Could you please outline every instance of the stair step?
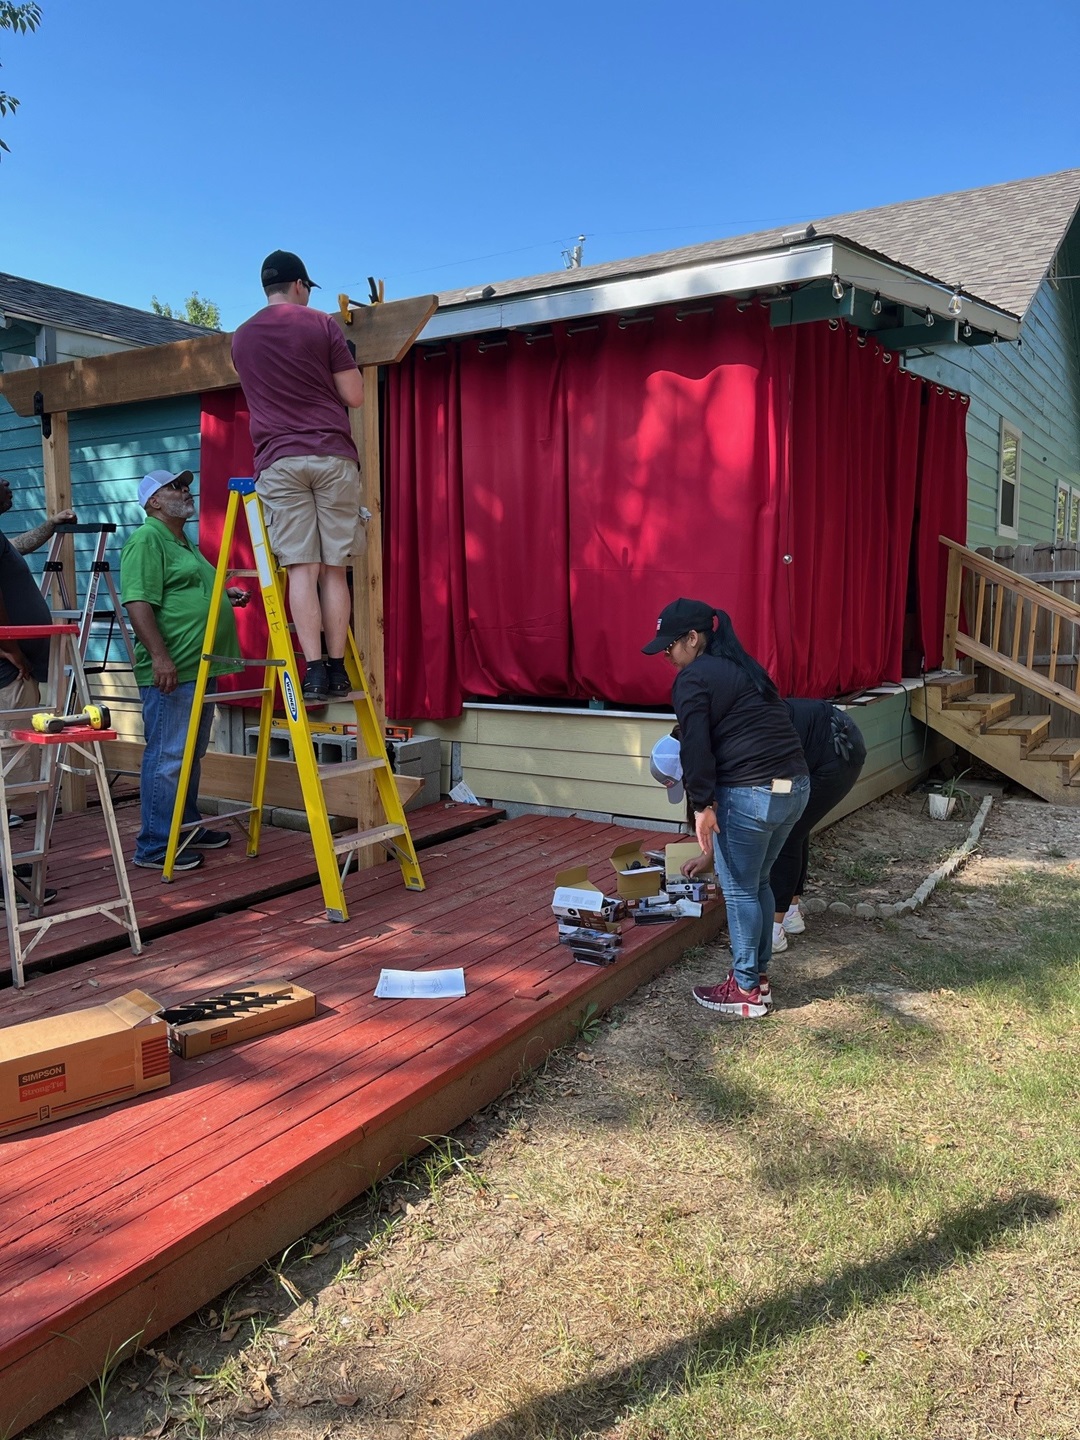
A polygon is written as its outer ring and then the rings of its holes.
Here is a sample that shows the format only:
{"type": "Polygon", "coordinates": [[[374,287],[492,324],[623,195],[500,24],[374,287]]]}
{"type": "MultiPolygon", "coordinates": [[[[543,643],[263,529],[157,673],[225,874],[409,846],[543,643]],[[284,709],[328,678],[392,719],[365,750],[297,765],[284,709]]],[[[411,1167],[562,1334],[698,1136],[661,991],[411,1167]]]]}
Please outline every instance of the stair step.
{"type": "Polygon", "coordinates": [[[1080,766],[1080,738],[1058,738],[1049,740],[1029,750],[1026,759],[1033,760],[1056,762],[1069,767],[1070,773],[1080,766]]]}
{"type": "Polygon", "coordinates": [[[1015,695],[1010,692],[1003,693],[977,692],[972,691],[955,700],[948,700],[941,708],[946,711],[970,711],[977,720],[980,728],[984,729],[1009,715],[1015,702],[1015,695]]]}
{"type": "Polygon", "coordinates": [[[1049,715],[1016,715],[995,723],[987,727],[986,733],[997,735],[1011,735],[1021,737],[1026,751],[1046,739],[1049,731],[1050,719],[1049,715]]]}
{"type": "Polygon", "coordinates": [[[324,779],[340,777],[367,772],[378,769],[388,768],[388,762],[381,757],[363,757],[358,759],[334,763],[330,762],[321,764],[317,767],[320,778],[324,779]]]}
{"type": "Polygon", "coordinates": [[[944,699],[948,701],[969,694],[975,690],[976,678],[972,676],[956,676],[935,681],[927,681],[928,684],[935,685],[942,690],[944,699]]]}
{"type": "Polygon", "coordinates": [[[355,831],[345,832],[334,837],[333,846],[336,853],[343,853],[356,849],[376,845],[395,838],[406,833],[405,826],[389,824],[365,831],[355,831]]]}

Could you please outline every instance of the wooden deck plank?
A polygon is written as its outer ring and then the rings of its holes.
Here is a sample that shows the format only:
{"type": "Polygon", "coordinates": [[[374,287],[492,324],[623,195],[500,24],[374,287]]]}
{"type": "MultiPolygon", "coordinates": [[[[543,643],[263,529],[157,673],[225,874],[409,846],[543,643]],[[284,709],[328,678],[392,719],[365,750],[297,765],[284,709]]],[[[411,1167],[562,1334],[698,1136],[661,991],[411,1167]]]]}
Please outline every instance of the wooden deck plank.
{"type": "MultiPolygon", "coordinates": [[[[64,1164],[73,1160],[76,1170],[92,1166],[94,1156],[110,1149],[122,1134],[130,1145],[139,1146],[143,1133],[159,1124],[169,1127],[174,1112],[188,1102],[175,1098],[160,1112],[133,1110],[121,1121],[118,1112],[99,1112],[100,1125],[80,1125],[77,1117],[40,1133],[36,1144],[30,1135],[25,1136],[26,1147],[38,1158],[24,1160],[19,1194],[10,1198],[12,1214],[38,1206],[37,1196],[31,1196],[31,1183],[36,1170],[50,1178],[50,1188],[60,1190],[64,1164]]],[[[321,977],[328,965],[333,976],[338,957],[312,955],[310,965],[281,965],[263,973],[270,979],[302,978],[319,993],[324,1003],[341,1003],[340,984],[329,990],[321,977]]],[[[242,1051],[229,1049],[201,1058],[196,1074],[204,1087],[217,1080],[217,1069],[222,1068],[224,1077],[216,1088],[201,1090],[202,1103],[213,1104],[220,1088],[233,1085],[232,1070],[243,1072],[242,1051]]],[[[168,997],[178,999],[188,998],[236,982],[237,969],[217,961],[219,968],[199,983],[168,997]]],[[[363,970],[357,962],[364,960],[358,948],[349,955],[351,987],[358,992],[375,985],[370,964],[363,970]]],[[[306,1045],[301,1032],[290,1030],[275,1037],[275,1065],[295,1047],[306,1045]]],[[[127,990],[133,982],[157,983],[148,976],[135,975],[114,987],[115,993],[127,990]]],[[[177,1084],[162,1095],[175,1095],[185,1082],[183,1062],[177,1062],[177,1084]]],[[[46,1013],[72,1008],[70,1002],[49,1006],[46,1013]]],[[[377,936],[360,940],[361,948],[381,938],[377,936]]],[[[387,956],[381,951],[376,958],[381,966],[387,956]]],[[[220,957],[224,947],[213,946],[213,953],[220,957]]],[[[19,1137],[12,1137],[7,1146],[17,1146],[19,1137]]],[[[99,992],[93,998],[108,998],[99,992]]]]}
{"type": "MultiPolygon", "coordinates": [[[[147,1339],[220,1289],[223,1272],[206,1261],[220,1251],[222,1234],[246,1237],[229,1258],[250,1267],[315,1220],[301,1219],[360,1192],[380,1170],[416,1148],[422,1136],[459,1122],[502,1087],[509,1072],[571,1032],[569,1015],[594,996],[619,993],[716,926],[718,915],[672,927],[627,928],[622,960],[604,971],[576,965],[556,943],[550,900],[551,879],[570,854],[584,856],[599,884],[611,877],[605,856],[626,831],[569,820],[529,826],[537,844],[529,853],[501,844],[453,855],[478,837],[454,842],[423,897],[397,889],[391,897],[399,909],[418,898],[436,904],[417,925],[409,914],[391,935],[366,935],[318,952],[307,943],[314,928],[293,896],[272,902],[279,912],[261,914],[292,960],[318,975],[326,1010],[308,1024],[214,1056],[201,1075],[145,1099],[167,1102],[163,1109],[135,1103],[84,1117],[81,1171],[82,1199],[54,1217],[36,1215],[4,1248],[0,1345],[0,1392],[21,1406],[19,1424],[70,1393],[72,1383],[50,1371],[46,1360],[60,1330],[92,1353],[120,1314],[151,1315],[147,1339]],[[464,1002],[374,1002],[375,970],[404,956],[406,964],[465,963],[470,991],[464,1002]],[[143,1167],[117,1186],[101,1181],[88,1199],[87,1172],[102,1177],[110,1145],[120,1172],[139,1163],[130,1149],[156,1145],[143,1167]],[[487,901],[488,912],[469,929],[452,906],[464,893],[487,901]],[[145,1110],[147,1125],[134,1133],[131,1120],[145,1110]],[[72,1281],[75,1256],[82,1280],[72,1281]]],[[[65,1131],[15,1137],[4,1145],[5,1227],[20,1224],[5,1208],[22,1194],[20,1170],[45,1152],[60,1164],[81,1123],[75,1119],[65,1131]]],[[[210,952],[220,952],[225,919],[198,927],[210,952]]],[[[163,953],[185,941],[190,965],[198,965],[191,931],[158,943],[163,953]]],[[[136,964],[124,963],[124,984],[135,983],[136,964]]],[[[72,999],[55,986],[45,1005],[72,999]]],[[[251,930],[247,939],[257,947],[266,936],[251,930]]]]}
{"type": "MultiPolygon", "coordinates": [[[[487,977],[479,960],[493,950],[497,953],[516,932],[518,950],[536,929],[543,935],[543,945],[550,950],[551,931],[549,878],[540,861],[541,893],[532,913],[526,918],[519,907],[506,928],[482,936],[459,927],[437,937],[438,943],[415,953],[415,932],[410,929],[379,941],[377,967],[388,964],[411,968],[428,963],[468,965],[470,984],[482,985],[487,977]]],[[[417,1002],[373,1000],[376,965],[361,970],[353,968],[338,989],[320,998],[341,1008],[338,1018],[321,1026],[320,1043],[326,1046],[337,1034],[364,1019],[367,1050],[370,1054],[387,1038],[404,1054],[402,1032],[417,1024],[417,1002]],[[365,1012],[362,1017],[353,1012],[357,1006],[365,1012]]],[[[10,1220],[0,1226],[0,1246],[22,1214],[33,1215],[37,1228],[46,1224],[57,1204],[70,1202],[69,1195],[59,1202],[55,1192],[63,1192],[65,1172],[59,1154],[63,1147],[57,1144],[50,1148],[41,1194],[24,1180],[17,1195],[11,1197],[10,1220]]],[[[215,1087],[199,1096],[207,1116],[220,1088],[235,1084],[232,1072],[244,1070],[242,1049],[218,1052],[213,1058],[224,1070],[215,1087]]],[[[159,1112],[145,1111],[166,1134],[151,1138],[155,1153],[179,1150],[171,1128],[172,1113],[183,1105],[178,1097],[159,1112]]],[[[306,1049],[310,1025],[275,1036],[278,1065],[286,1052],[306,1049]]],[[[468,1023],[478,1002],[473,995],[465,1002],[442,1002],[433,1012],[456,1016],[456,1024],[468,1023]]],[[[125,1144],[136,1151],[140,1169],[148,1162],[144,1139],[137,1123],[125,1129],[125,1144]]],[[[250,1146],[254,1133],[251,1117],[259,1103],[253,1098],[245,1106],[243,1145],[250,1146]]],[[[326,1062],[316,1058],[290,1077],[293,1085],[309,1074],[317,1077],[326,1062]]],[[[78,1154],[71,1164],[82,1185],[97,1189],[97,1182],[86,1178],[85,1154],[78,1154]]],[[[454,896],[464,908],[491,892],[480,888],[454,896]]],[[[220,1157],[227,1146],[227,1133],[215,1129],[214,1152],[220,1157]]],[[[312,971],[301,968],[295,977],[314,988],[320,983],[312,971]]],[[[271,1070],[266,1084],[273,1094],[280,1093],[280,1082],[271,1070]]],[[[511,885],[524,884],[530,875],[510,876],[511,885]]],[[[78,1137],[81,1129],[73,1118],[67,1134],[78,1137]]],[[[0,1288],[6,1272],[0,1249],[0,1288]]],[[[117,1202],[117,1186],[110,1191],[110,1206],[117,1202]]],[[[50,1249],[44,1237],[39,1244],[43,1254],[50,1249]]],[[[236,978],[234,973],[223,976],[222,984],[236,978]]],[[[176,1061],[180,1074],[191,1068],[176,1061]]],[[[159,1192],[163,1177],[160,1171],[155,1179],[159,1192]]],[[[612,841],[606,838],[601,849],[610,850],[612,841]]],[[[349,949],[350,958],[357,959],[357,949],[349,949]]],[[[205,1076],[205,1065],[196,1072],[205,1076]]]]}
{"type": "MultiPolygon", "coordinates": [[[[3,1371],[4,1388],[0,1402],[0,1424],[7,1414],[23,1426],[92,1377],[96,1360],[110,1340],[114,1345],[143,1328],[146,1342],[187,1315],[326,1216],[356,1196],[408,1154],[423,1146],[422,1136],[443,1134],[504,1090],[525,1063],[573,1037],[578,1000],[542,1011],[522,1046],[508,1046],[427,1097],[384,1129],[363,1136],[344,1152],[293,1183],[278,1196],[195,1245],[191,1251],[166,1263],[139,1283],[65,1329],[66,1344],[44,1344],[3,1371]]],[[[599,971],[589,997],[602,1011],[678,957],[688,941],[660,926],[652,935],[653,943],[627,962],[599,971]]]]}
{"type": "MultiPolygon", "coordinates": [[[[242,835],[234,830],[232,844],[227,850],[208,852],[206,864],[198,871],[178,874],[171,884],[163,884],[159,871],[128,866],[128,875],[142,936],[147,940],[200,921],[218,911],[247,905],[256,899],[313,885],[318,877],[308,834],[264,825],[257,857],[246,857],[242,835]]],[[[57,818],[47,872],[49,884],[59,890],[55,908],[72,908],[115,891],[115,878],[101,816],[92,812],[57,818]]],[[[100,915],[55,927],[34,951],[28,968],[32,973],[50,964],[63,963],[127,948],[127,934],[100,915]]],[[[420,851],[480,827],[494,824],[506,813],[496,807],[477,807],[442,802],[410,813],[410,829],[420,851]]],[[[124,853],[131,856],[139,823],[138,806],[123,805],[116,812],[124,853]]],[[[355,880],[346,880],[347,895],[351,895],[355,880]]],[[[17,848],[20,843],[21,830],[13,836],[17,848]]]]}
{"type": "MultiPolygon", "coordinates": [[[[126,950],[78,968],[38,977],[23,991],[6,997],[5,1003],[18,1007],[13,1019],[28,1019],[100,1000],[138,985],[166,1001],[189,997],[213,984],[212,973],[222,969],[236,979],[233,964],[265,947],[268,936],[277,936],[285,924],[305,923],[310,948],[332,955],[362,939],[379,939],[378,925],[415,916],[416,920],[445,911],[446,899],[428,890],[410,893],[404,901],[399,868],[391,862],[361,873],[357,880],[352,917],[344,924],[327,924],[316,892],[298,891],[259,900],[255,905],[228,917],[229,951],[208,950],[205,930],[198,928],[168,936],[168,946],[153,942],[140,958],[126,950]],[[72,986],[91,987],[76,996],[72,986]],[[200,964],[208,978],[200,979],[200,964]]],[[[429,878],[463,863],[479,863],[482,858],[497,866],[506,850],[489,829],[456,840],[453,852],[431,854],[424,859],[429,878]]],[[[520,822],[525,840],[542,844],[552,833],[546,817],[531,817],[520,822]]],[[[560,844],[574,831],[559,831],[560,844]]],[[[580,821],[572,823],[584,830],[592,822],[580,821]]]]}

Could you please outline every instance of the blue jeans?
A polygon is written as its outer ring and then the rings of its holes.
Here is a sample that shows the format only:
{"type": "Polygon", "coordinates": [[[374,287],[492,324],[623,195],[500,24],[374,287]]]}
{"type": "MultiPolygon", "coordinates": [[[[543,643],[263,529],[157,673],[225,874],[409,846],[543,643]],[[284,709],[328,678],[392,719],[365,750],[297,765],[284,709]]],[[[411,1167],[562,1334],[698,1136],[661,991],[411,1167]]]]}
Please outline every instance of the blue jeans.
{"type": "MultiPolygon", "coordinates": [[[[180,684],[167,696],[155,687],[140,687],[143,715],[145,748],[141,771],[141,827],[136,841],[135,860],[157,863],[164,861],[170,830],[195,686],[193,681],[180,684]]],[[[197,806],[201,761],[209,742],[215,707],[208,703],[203,709],[183,818],[185,824],[197,824],[201,818],[197,806]]],[[[208,694],[216,688],[216,681],[210,680],[207,687],[208,694]]]]}
{"type": "Polygon", "coordinates": [[[745,991],[756,988],[771,959],[774,900],[770,884],[770,871],[789,833],[807,804],[810,788],[808,776],[793,778],[790,793],[777,793],[768,785],[748,787],[717,787],[717,833],[714,837],[714,863],[726,904],[728,928],[733,950],[735,978],[745,991]]]}

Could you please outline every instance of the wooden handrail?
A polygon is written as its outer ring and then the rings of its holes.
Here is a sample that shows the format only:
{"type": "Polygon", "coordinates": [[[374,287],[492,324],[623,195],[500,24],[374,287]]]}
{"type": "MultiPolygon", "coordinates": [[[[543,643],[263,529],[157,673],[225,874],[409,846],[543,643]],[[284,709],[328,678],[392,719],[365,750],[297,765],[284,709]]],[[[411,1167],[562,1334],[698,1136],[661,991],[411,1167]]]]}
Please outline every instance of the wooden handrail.
{"type": "Polygon", "coordinates": [[[1049,701],[1080,715],[1080,668],[1075,690],[1058,683],[1055,670],[1065,662],[1060,646],[1062,620],[1080,627],[1080,605],[942,535],[939,540],[948,548],[949,558],[944,620],[943,665],[955,669],[959,653],[993,669],[1013,683],[1028,688],[1049,701]],[[1048,675],[1034,668],[1036,636],[1040,609],[1053,617],[1048,675]],[[963,578],[965,569],[978,578],[973,617],[973,633],[968,633],[961,625],[963,578]],[[1008,649],[1002,648],[1002,592],[1012,593],[1017,602],[1008,649]],[[988,598],[994,609],[991,644],[982,639],[988,598]],[[1023,604],[1029,607],[1027,629],[1024,635],[1023,604]]]}
{"type": "Polygon", "coordinates": [[[1080,604],[1047,591],[1043,586],[972,550],[942,535],[939,540],[951,551],[961,557],[962,566],[995,582],[1048,610],[1076,623],[1080,623],[1080,604]]]}

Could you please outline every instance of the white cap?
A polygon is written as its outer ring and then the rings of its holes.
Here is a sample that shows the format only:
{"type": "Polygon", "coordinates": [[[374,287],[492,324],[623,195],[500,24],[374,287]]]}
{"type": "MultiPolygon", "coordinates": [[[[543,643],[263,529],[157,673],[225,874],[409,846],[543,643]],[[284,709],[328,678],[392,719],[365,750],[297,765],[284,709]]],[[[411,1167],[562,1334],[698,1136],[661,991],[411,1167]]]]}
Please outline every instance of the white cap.
{"type": "Polygon", "coordinates": [[[173,473],[166,470],[156,470],[147,474],[140,482],[138,492],[138,503],[144,507],[146,503],[157,491],[176,480],[186,479],[189,485],[194,481],[193,473],[189,470],[173,473]]]}
{"type": "Polygon", "coordinates": [[[657,741],[652,750],[650,760],[650,770],[652,777],[666,788],[669,802],[673,804],[681,804],[684,798],[683,775],[681,761],[680,743],[672,736],[668,735],[657,741]]]}

